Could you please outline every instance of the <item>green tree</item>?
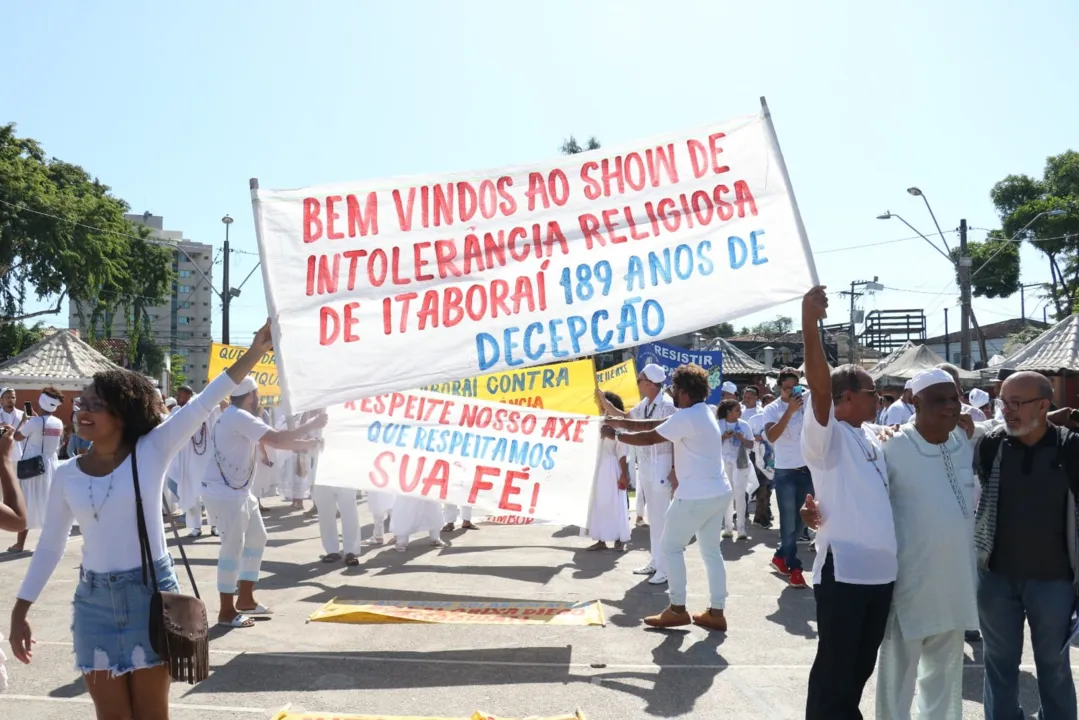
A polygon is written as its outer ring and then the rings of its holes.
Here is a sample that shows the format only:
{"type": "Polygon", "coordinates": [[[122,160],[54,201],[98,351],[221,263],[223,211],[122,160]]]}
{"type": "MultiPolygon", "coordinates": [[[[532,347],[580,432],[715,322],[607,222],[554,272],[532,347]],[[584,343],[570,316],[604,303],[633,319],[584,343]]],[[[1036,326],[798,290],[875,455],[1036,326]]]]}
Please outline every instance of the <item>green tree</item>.
{"type": "Polygon", "coordinates": [[[111,317],[119,315],[126,319],[129,334],[137,337],[146,308],[162,303],[172,279],[170,250],[146,241],[150,231],[125,219],[128,204],[110,194],[110,189],[78,166],[49,157],[35,140],[16,137],[14,124],[0,125],[0,325],[59,312],[66,298],[93,329],[101,323],[106,335],[111,331],[111,317]],[[30,292],[39,300],[48,300],[52,308],[26,313],[25,304],[30,292]]]}
{"type": "Polygon", "coordinates": [[[1007,336],[1004,343],[1003,351],[1005,356],[1011,355],[1041,335],[1045,331],[1043,328],[1034,326],[1026,326],[1020,330],[1007,336]]]}
{"type": "Polygon", "coordinates": [[[713,337],[729,338],[736,335],[736,331],[733,325],[729,322],[725,322],[705,329],[704,332],[713,337]]]}
{"type": "MultiPolygon", "coordinates": [[[[968,252],[972,261],[971,271],[972,275],[972,294],[979,297],[994,298],[1008,297],[1018,291],[1020,283],[1019,244],[1010,242],[1001,230],[993,230],[989,234],[985,242],[968,242],[968,252]]],[[[951,254],[953,262],[956,266],[956,280],[959,284],[958,265],[958,248],[952,248],[951,254]]]]}
{"type": "Polygon", "coordinates": [[[786,316],[777,316],[774,320],[758,323],[749,331],[754,334],[767,335],[783,335],[793,332],[793,318],[786,316]]]}
{"type": "MultiPolygon", "coordinates": [[[[1001,218],[1002,230],[996,238],[1015,238],[1019,242],[1028,241],[1047,258],[1050,271],[1049,295],[1059,320],[1072,313],[1074,299],[1079,291],[1079,153],[1069,150],[1061,154],[1047,158],[1042,178],[1034,178],[1024,175],[1010,175],[994,185],[989,195],[1001,218]],[[1061,211],[1058,216],[1041,215],[1048,211],[1061,211]]],[[[1019,257],[1017,251],[1011,261],[1017,278],[1019,273],[1019,257]]],[[[975,295],[980,288],[974,285],[975,295]]]]}
{"type": "Polygon", "coordinates": [[[170,358],[170,363],[172,383],[170,391],[173,396],[178,388],[187,383],[187,377],[185,372],[181,369],[185,366],[186,360],[184,356],[177,354],[173,354],[170,358]]]}
{"type": "Polygon", "coordinates": [[[0,324],[0,362],[3,362],[19,354],[44,338],[45,334],[43,325],[39,322],[29,328],[21,322],[0,324]]]}
{"type": "Polygon", "coordinates": [[[561,153],[565,155],[570,155],[598,149],[600,148],[600,144],[597,138],[593,136],[589,138],[584,148],[580,145],[573,135],[570,135],[568,139],[564,140],[560,149],[561,153]]]}
{"type": "Polygon", "coordinates": [[[147,334],[141,334],[135,343],[135,347],[131,369],[153,377],[159,377],[165,366],[165,352],[163,348],[151,340],[147,334]]]}

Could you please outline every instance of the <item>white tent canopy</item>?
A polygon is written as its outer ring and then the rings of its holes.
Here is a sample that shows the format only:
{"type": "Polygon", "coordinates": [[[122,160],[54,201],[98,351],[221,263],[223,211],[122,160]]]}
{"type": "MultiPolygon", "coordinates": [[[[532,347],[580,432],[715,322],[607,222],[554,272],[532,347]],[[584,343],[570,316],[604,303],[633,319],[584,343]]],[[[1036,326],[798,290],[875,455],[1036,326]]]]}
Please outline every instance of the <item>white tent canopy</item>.
{"type": "Polygon", "coordinates": [[[62,391],[80,391],[91,381],[94,374],[99,371],[117,369],[117,365],[67,330],[60,330],[48,336],[16,356],[0,364],[0,387],[11,387],[17,390],[38,389],[50,385],[62,391]]]}
{"type": "MultiPolygon", "coordinates": [[[[877,383],[878,388],[891,387],[900,387],[922,370],[932,369],[946,361],[926,345],[915,345],[910,341],[880,362],[880,363],[868,372],[877,383]]],[[[980,381],[980,375],[976,372],[959,370],[961,384],[972,387],[980,381]]]]}

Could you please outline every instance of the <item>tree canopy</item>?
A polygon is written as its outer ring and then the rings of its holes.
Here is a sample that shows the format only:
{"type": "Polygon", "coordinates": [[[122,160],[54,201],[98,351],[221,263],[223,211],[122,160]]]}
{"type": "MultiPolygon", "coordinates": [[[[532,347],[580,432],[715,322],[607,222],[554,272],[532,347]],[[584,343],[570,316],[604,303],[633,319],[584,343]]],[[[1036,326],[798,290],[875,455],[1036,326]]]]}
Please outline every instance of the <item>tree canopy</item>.
{"type": "Polygon", "coordinates": [[[35,140],[17,137],[14,124],[0,125],[0,326],[33,317],[59,314],[64,298],[76,303],[77,312],[86,318],[92,328],[100,321],[109,324],[113,315],[127,318],[129,335],[137,335],[146,309],[162,303],[172,281],[170,250],[147,242],[150,231],[125,219],[129,205],[110,194],[110,189],[79,166],[49,157],[35,140]],[[30,294],[53,305],[50,309],[27,313],[24,306],[30,294]]]}
{"type": "MultiPolygon", "coordinates": [[[[1002,229],[993,233],[984,245],[1016,238],[1017,242],[1029,242],[1047,258],[1050,271],[1049,296],[1058,319],[1071,314],[1079,291],[1079,152],[1069,150],[1061,154],[1047,158],[1042,178],[1034,178],[1024,175],[1009,175],[992,187],[990,197],[1001,219],[1002,229]],[[1040,215],[1049,211],[1062,211],[1058,216],[1040,215]]],[[[1017,250],[1001,252],[992,262],[992,266],[974,278],[973,289],[976,295],[996,298],[1011,287],[1010,295],[1018,289],[1019,255],[1017,250]]],[[[975,270],[978,266],[978,257],[971,243],[975,270]]]]}
{"type": "Polygon", "coordinates": [[[581,146],[573,135],[570,135],[568,139],[564,140],[560,149],[561,153],[565,155],[570,155],[598,149],[600,148],[600,144],[597,138],[593,136],[589,138],[585,146],[581,146]]]}
{"type": "Polygon", "coordinates": [[[27,327],[21,323],[14,323],[0,324],[0,362],[3,362],[21,353],[44,338],[44,326],[39,322],[31,327],[27,327]]]}

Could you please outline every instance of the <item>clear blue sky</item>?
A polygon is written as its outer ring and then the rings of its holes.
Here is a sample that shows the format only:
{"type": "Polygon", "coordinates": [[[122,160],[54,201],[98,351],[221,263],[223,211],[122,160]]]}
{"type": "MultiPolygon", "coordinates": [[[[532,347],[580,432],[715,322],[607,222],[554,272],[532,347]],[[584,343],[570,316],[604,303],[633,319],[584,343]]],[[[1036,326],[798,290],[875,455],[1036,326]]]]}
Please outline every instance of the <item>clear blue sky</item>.
{"type": "MultiPolygon", "coordinates": [[[[612,144],[757,111],[759,95],[767,96],[822,278],[833,290],[877,274],[890,289],[866,300],[866,308],[926,308],[930,335],[943,331],[943,307],[958,307],[951,267],[920,239],[845,250],[912,236],[900,222],[874,219],[886,209],[901,214],[928,235],[933,226],[922,202],[904,192],[912,184],[925,190],[945,231],[965,217],[975,229],[1000,226],[987,192],[1008,173],[1040,174],[1046,157],[1078,145],[1079,97],[1073,91],[1079,4],[1065,0],[1033,0],[1020,6],[1001,0],[919,0],[901,3],[597,2],[207,2],[164,3],[13,0],[5,5],[6,39],[0,46],[0,122],[16,121],[19,133],[39,140],[50,154],[85,166],[140,212],[150,210],[192,240],[220,245],[223,214],[233,215],[232,247],[256,253],[247,181],[257,176],[264,187],[294,187],[324,182],[498,166],[550,158],[570,133],[612,144]]],[[[247,338],[266,315],[258,272],[233,306],[233,342],[247,338]]],[[[974,300],[981,324],[1019,316],[1019,295],[1006,300],[974,300]]],[[[1024,246],[1022,279],[1028,283],[1048,280],[1048,265],[1036,251],[1024,246]]],[[[740,325],[798,311],[790,304],[734,322],[740,325]]],[[[242,280],[258,258],[236,254],[233,275],[242,280]]],[[[846,320],[845,300],[835,297],[831,320],[846,320]]],[[[1028,315],[1042,316],[1039,301],[1028,298],[1028,315]]]]}

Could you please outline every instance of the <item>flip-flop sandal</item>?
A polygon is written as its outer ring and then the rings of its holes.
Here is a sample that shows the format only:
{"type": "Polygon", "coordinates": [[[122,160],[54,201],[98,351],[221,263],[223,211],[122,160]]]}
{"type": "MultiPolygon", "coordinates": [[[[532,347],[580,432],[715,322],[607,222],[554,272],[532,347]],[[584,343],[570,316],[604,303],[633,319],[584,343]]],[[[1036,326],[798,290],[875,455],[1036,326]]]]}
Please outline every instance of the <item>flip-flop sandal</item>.
{"type": "Polygon", "coordinates": [[[24,552],[24,548],[20,548],[17,546],[13,545],[7,549],[7,552],[12,553],[19,553],[24,552]]]}
{"type": "Polygon", "coordinates": [[[359,560],[354,553],[349,553],[345,555],[345,562],[346,566],[359,566],[359,560]]]}
{"type": "Polygon", "coordinates": [[[273,615],[273,610],[266,607],[260,603],[254,609],[243,609],[237,608],[238,611],[244,615],[255,617],[256,616],[268,616],[273,615]]]}
{"type": "Polygon", "coordinates": [[[342,556],[338,553],[330,553],[322,556],[321,561],[324,563],[333,563],[341,560],[342,556]]]}
{"type": "Polygon", "coordinates": [[[227,622],[223,621],[218,621],[218,626],[233,628],[248,628],[253,627],[255,623],[253,619],[242,613],[235,616],[232,620],[227,622]]]}
{"type": "Polygon", "coordinates": [[[385,544],[385,539],[382,537],[371,537],[362,541],[360,545],[371,547],[381,546],[385,544]]]}

